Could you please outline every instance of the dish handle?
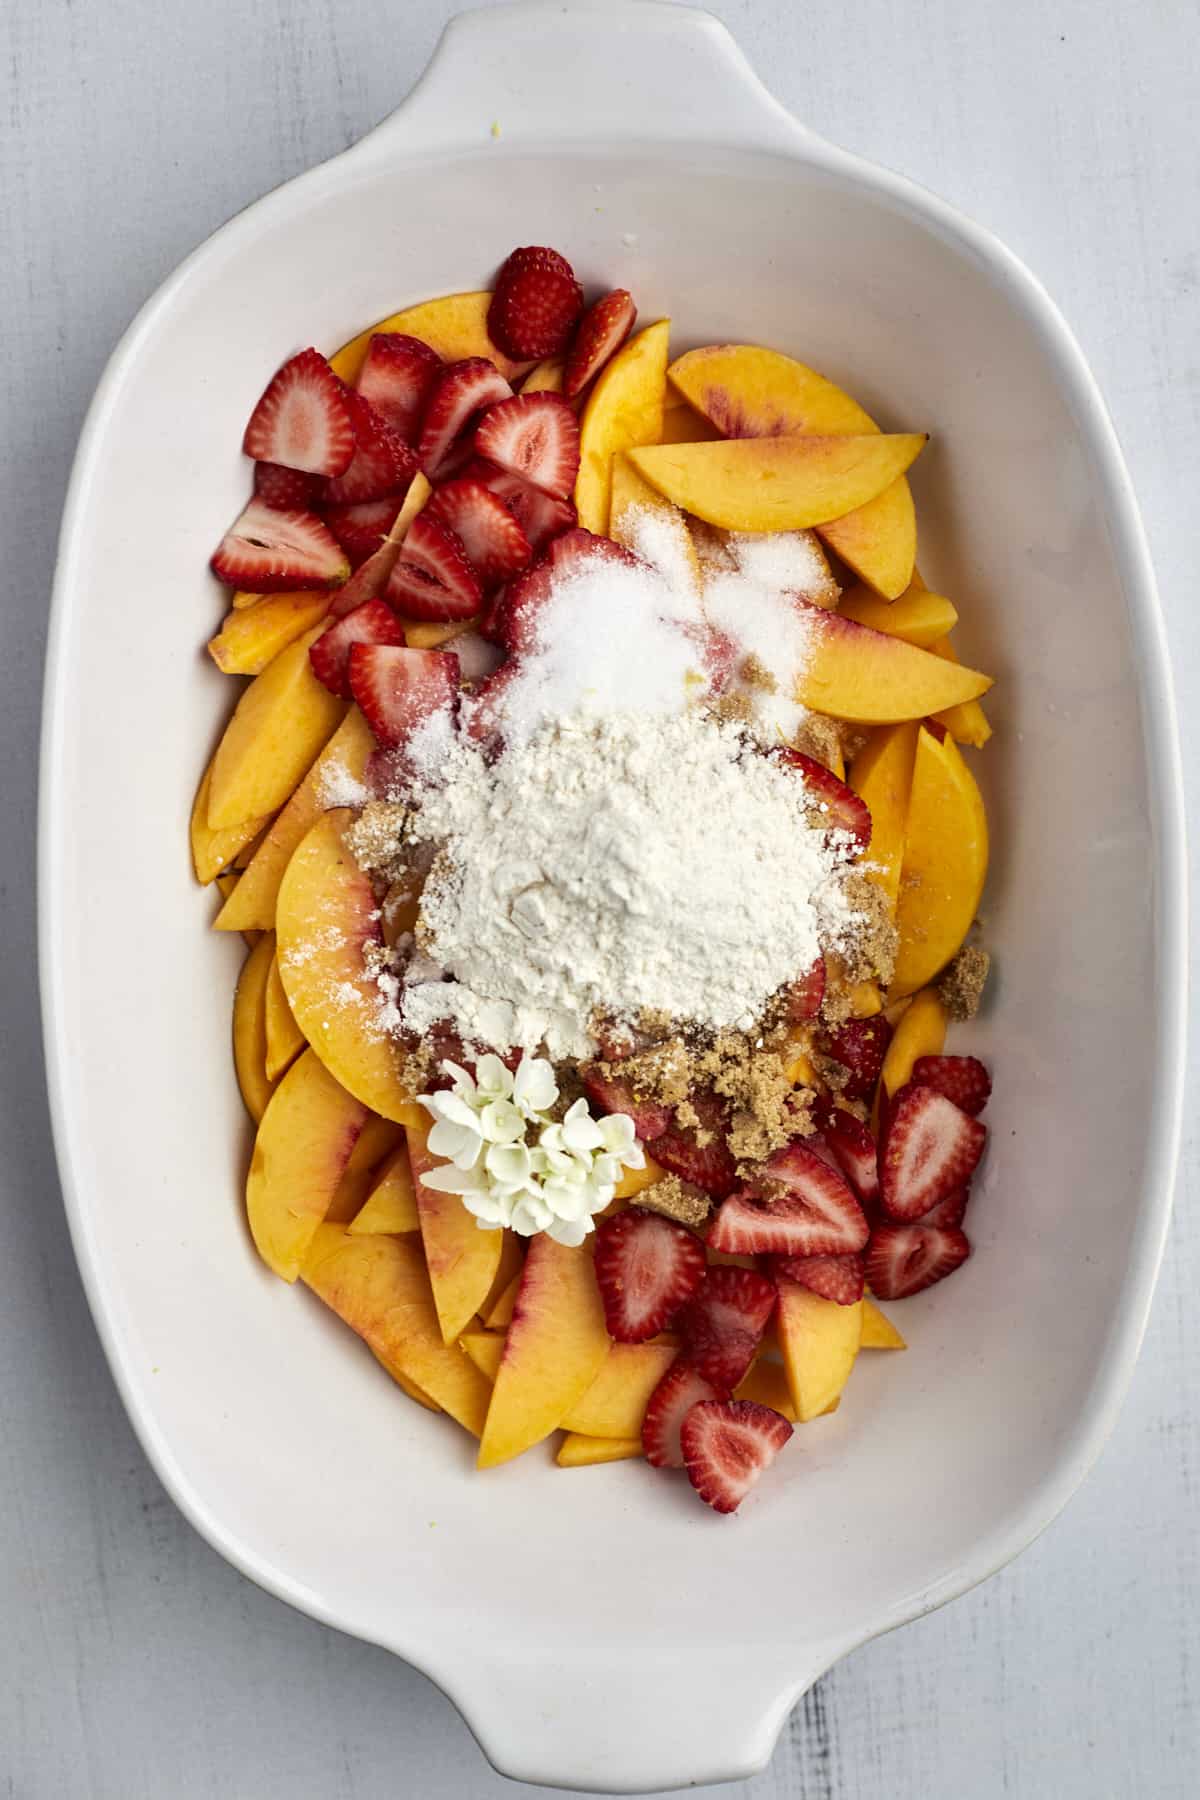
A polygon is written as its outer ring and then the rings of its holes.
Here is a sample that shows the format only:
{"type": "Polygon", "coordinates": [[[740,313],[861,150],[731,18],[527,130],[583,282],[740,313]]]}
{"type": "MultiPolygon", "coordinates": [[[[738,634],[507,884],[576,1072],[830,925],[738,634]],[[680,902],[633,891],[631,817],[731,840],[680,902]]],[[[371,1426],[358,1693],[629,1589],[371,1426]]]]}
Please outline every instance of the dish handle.
{"type": "Polygon", "coordinates": [[[496,145],[498,150],[535,142],[541,147],[580,141],[707,140],[765,149],[791,147],[809,135],[764,87],[727,28],[708,11],[658,0],[588,0],[566,6],[545,0],[522,1],[458,14],[449,21],[422,77],[401,106],[348,153],[366,159],[410,146],[422,152],[496,145]]]}

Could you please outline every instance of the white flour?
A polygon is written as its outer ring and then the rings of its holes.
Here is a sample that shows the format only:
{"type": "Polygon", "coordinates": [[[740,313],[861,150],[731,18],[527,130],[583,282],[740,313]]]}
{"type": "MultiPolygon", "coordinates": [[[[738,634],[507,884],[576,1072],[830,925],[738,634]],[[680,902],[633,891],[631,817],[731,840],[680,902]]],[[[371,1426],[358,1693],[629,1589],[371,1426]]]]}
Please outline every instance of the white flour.
{"type": "Polygon", "coordinates": [[[852,846],[846,834],[815,830],[806,816],[804,788],[793,770],[758,751],[740,727],[718,724],[695,706],[683,712],[625,711],[548,719],[492,762],[465,742],[447,748],[439,780],[421,800],[421,833],[445,846],[423,898],[424,948],[452,979],[405,984],[396,996],[403,1025],[423,1035],[436,1020],[450,1020],[467,1041],[547,1050],[554,1059],[594,1052],[585,1024],[596,1010],[633,1018],[647,1008],[712,1027],[751,1028],[774,991],[807,970],[822,949],[842,938],[855,922],[840,882],[852,846]]]}

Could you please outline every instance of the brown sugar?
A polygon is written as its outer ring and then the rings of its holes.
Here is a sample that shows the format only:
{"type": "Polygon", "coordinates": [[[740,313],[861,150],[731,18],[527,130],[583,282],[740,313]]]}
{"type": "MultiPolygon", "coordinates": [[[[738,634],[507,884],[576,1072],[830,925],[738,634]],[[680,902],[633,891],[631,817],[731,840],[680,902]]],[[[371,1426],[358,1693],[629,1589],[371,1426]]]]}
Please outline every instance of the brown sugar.
{"type": "Polygon", "coordinates": [[[856,928],[839,946],[838,960],[841,976],[852,986],[862,982],[873,981],[886,991],[893,977],[898,943],[898,935],[884,890],[869,876],[859,871],[852,871],[845,877],[844,890],[847,902],[857,916],[856,928]]]}
{"type": "Polygon", "coordinates": [[[639,1207],[657,1213],[697,1230],[706,1223],[712,1208],[711,1198],[697,1187],[680,1179],[677,1175],[670,1174],[638,1193],[634,1204],[639,1207]]]}
{"type": "Polygon", "coordinates": [[[963,946],[945,970],[937,983],[938,994],[951,1020],[965,1022],[975,1017],[978,1012],[989,973],[991,960],[988,952],[977,946],[963,946]]]}
{"type": "Polygon", "coordinates": [[[834,720],[818,714],[810,714],[803,722],[795,738],[795,748],[835,772],[842,761],[842,743],[838,723],[834,720]]]}
{"type": "Polygon", "coordinates": [[[739,669],[739,674],[749,688],[769,695],[778,691],[778,684],[775,677],[758,656],[752,653],[744,658],[739,669]]]}
{"type": "Polygon", "coordinates": [[[404,834],[408,811],[403,805],[383,800],[370,800],[346,833],[345,842],[361,869],[391,885],[402,880],[407,869],[407,858],[404,834]]]}

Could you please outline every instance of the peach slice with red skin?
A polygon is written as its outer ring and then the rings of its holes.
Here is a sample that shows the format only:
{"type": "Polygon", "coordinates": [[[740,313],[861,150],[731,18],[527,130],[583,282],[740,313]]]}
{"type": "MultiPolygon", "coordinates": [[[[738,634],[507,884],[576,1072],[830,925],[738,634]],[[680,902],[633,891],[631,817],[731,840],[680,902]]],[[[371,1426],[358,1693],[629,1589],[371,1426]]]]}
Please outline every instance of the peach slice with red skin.
{"type": "Polygon", "coordinates": [[[260,1121],[246,1184],[247,1214],[255,1244],[264,1261],[285,1281],[295,1281],[318,1226],[322,1223],[366,1120],[368,1110],[341,1087],[312,1053],[306,1051],[280,1081],[260,1121]]]}
{"type": "Polygon", "coordinates": [[[992,686],[991,679],[982,673],[942,661],[937,655],[821,608],[799,602],[810,625],[809,657],[797,683],[796,698],[811,710],[858,724],[886,724],[922,718],[945,707],[976,698],[992,686]]]}
{"type": "Polygon", "coordinates": [[[428,1187],[421,1178],[432,1169],[444,1166],[444,1160],[429,1153],[426,1130],[410,1125],[406,1132],[409,1160],[414,1180],[418,1218],[437,1314],[445,1343],[454,1343],[487,1300],[499,1270],[504,1235],[500,1230],[483,1230],[458,1195],[428,1187]]]}

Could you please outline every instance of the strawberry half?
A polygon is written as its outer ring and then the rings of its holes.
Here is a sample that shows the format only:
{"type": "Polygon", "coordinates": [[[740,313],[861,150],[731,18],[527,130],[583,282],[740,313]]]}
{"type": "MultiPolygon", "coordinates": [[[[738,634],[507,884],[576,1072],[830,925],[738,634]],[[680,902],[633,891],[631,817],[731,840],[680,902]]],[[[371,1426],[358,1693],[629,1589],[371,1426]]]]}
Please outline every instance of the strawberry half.
{"type": "Polygon", "coordinates": [[[361,395],[346,388],[346,400],[352,417],[356,449],[350,465],[343,474],[324,483],[323,503],[326,507],[348,506],[375,500],[407,488],[418,466],[414,452],[361,395]]]}
{"type": "Polygon", "coordinates": [[[954,1272],[970,1256],[970,1243],[961,1229],[937,1227],[922,1223],[908,1224],[883,1224],[874,1230],[865,1260],[866,1279],[874,1296],[883,1300],[893,1300],[910,1296],[934,1284],[954,1272]]]}
{"type": "Polygon", "coordinates": [[[463,728],[468,738],[484,747],[492,755],[502,747],[507,688],[521,672],[522,666],[517,660],[509,660],[482,681],[470,699],[463,716],[463,728]]]}
{"type": "Polygon", "coordinates": [[[911,1079],[918,1084],[933,1088],[947,1097],[963,1111],[975,1117],[986,1107],[992,1091],[991,1077],[983,1063],[973,1056],[921,1056],[914,1062],[911,1079]]]}
{"type": "Polygon", "coordinates": [[[490,360],[478,356],[446,365],[436,374],[429,391],[417,447],[417,457],[421,467],[431,479],[438,474],[454,442],[483,407],[512,397],[512,389],[490,360]]]}
{"type": "Polygon", "coordinates": [[[427,510],[419,514],[409,528],[386,588],[387,600],[401,612],[414,618],[436,621],[450,621],[472,617],[479,609],[482,598],[481,585],[458,537],[442,523],[428,516],[427,510]]]}
{"type": "Polygon", "coordinates": [[[309,654],[313,671],[330,692],[347,699],[351,698],[349,665],[352,646],[359,643],[396,646],[404,645],[403,624],[382,600],[372,599],[330,623],[310,647],[309,654]]]}
{"type": "Polygon", "coordinates": [[[627,290],[617,288],[594,303],[580,319],[565,366],[562,390],[568,401],[578,396],[628,338],[638,314],[635,303],[627,290]]]}
{"type": "Polygon", "coordinates": [[[919,1218],[958,1187],[968,1183],[982,1155],[987,1137],[987,1129],[937,1090],[910,1082],[892,1098],[880,1166],[882,1207],[891,1219],[908,1222],[919,1218]]]}
{"type": "Polygon", "coordinates": [[[461,472],[464,477],[482,482],[508,506],[523,529],[533,552],[538,552],[552,539],[577,525],[577,514],[572,500],[555,498],[508,470],[502,469],[474,455],[461,472]]]}
{"type": "Polygon", "coordinates": [[[243,437],[243,450],[252,458],[317,475],[338,476],[350,466],[355,448],[353,421],[345,390],[325,358],[311,346],[294,356],[277,371],[254,408],[243,437]]]}
{"type": "Polygon", "coordinates": [[[374,500],[346,506],[328,508],[324,514],[325,521],[345,551],[353,569],[358,569],[379,548],[398,515],[404,496],[402,492],[390,494],[374,500]]]}
{"type": "Polygon", "coordinates": [[[572,492],[580,463],[580,436],[578,422],[570,403],[559,394],[540,390],[532,394],[518,394],[489,407],[476,428],[473,442],[476,454],[515,474],[557,499],[563,500],[572,492]]]}
{"type": "Polygon", "coordinates": [[[892,1028],[882,1013],[868,1019],[847,1021],[829,1038],[828,1054],[848,1071],[848,1080],[840,1092],[845,1099],[867,1101],[873,1096],[892,1035],[892,1028]]]}
{"type": "Polygon", "coordinates": [[[674,1122],[653,1140],[655,1160],[668,1170],[719,1199],[730,1194],[736,1184],[736,1165],[726,1140],[728,1117],[724,1104],[711,1094],[700,1093],[691,1096],[691,1104],[701,1120],[699,1128],[681,1126],[674,1122]]]}
{"type": "Polygon", "coordinates": [[[653,1142],[669,1128],[671,1117],[671,1109],[659,1103],[639,1099],[632,1085],[603,1075],[597,1065],[582,1065],[579,1071],[587,1096],[606,1113],[625,1113],[633,1119],[638,1138],[645,1143],[653,1142]]]}
{"type": "Polygon", "coordinates": [[[702,1285],[678,1317],[677,1328],[681,1336],[684,1358],[702,1377],[727,1394],[743,1379],[751,1364],[776,1303],[778,1293],[773,1283],[759,1272],[734,1265],[711,1266],[702,1285]]]}
{"type": "Polygon", "coordinates": [[[863,1249],[870,1231],[865,1214],[841,1173],[805,1143],[799,1140],[775,1153],[762,1167],[756,1184],[773,1197],[765,1200],[750,1188],[726,1198],[707,1236],[712,1249],[739,1254],[771,1253],[787,1256],[840,1255],[863,1249]]]}
{"type": "Polygon", "coordinates": [[[875,1141],[866,1125],[854,1115],[840,1108],[831,1108],[824,1124],[824,1138],[860,1202],[869,1202],[878,1198],[879,1190],[878,1154],[875,1141]]]}
{"type": "Polygon", "coordinates": [[[499,271],[488,313],[488,333],[493,342],[509,357],[521,361],[552,357],[564,350],[583,308],[583,292],[568,261],[556,252],[545,247],[527,246],[513,251],[499,271]]]}
{"type": "Polygon", "coordinates": [[[950,1229],[962,1227],[970,1194],[970,1187],[965,1185],[952,1191],[915,1222],[923,1226],[950,1229]]]}
{"type": "Polygon", "coordinates": [[[719,1513],[733,1513],[793,1434],[793,1427],[781,1414],[752,1400],[701,1401],[688,1412],[680,1429],[681,1448],[688,1477],[702,1500],[719,1513]]]}
{"type": "Polygon", "coordinates": [[[439,487],[426,508],[426,515],[442,522],[457,536],[484,589],[490,589],[523,569],[531,561],[532,549],[519,521],[502,499],[477,480],[458,478],[439,487]]]}
{"type": "Polygon", "coordinates": [[[277,510],[258,499],[252,501],[229,529],[211,560],[212,571],[227,585],[258,593],[332,587],[345,580],[350,571],[347,559],[335,537],[314,513],[277,510]]]}
{"type": "Polygon", "coordinates": [[[493,635],[515,656],[536,644],[538,615],[552,597],[557,584],[584,568],[590,560],[619,562],[636,567],[637,560],[631,553],[611,540],[578,527],[553,539],[536,562],[509,583],[497,605],[492,623],[493,635]]]}
{"type": "Polygon", "coordinates": [[[783,1001],[783,1017],[787,1023],[797,1025],[810,1022],[817,1017],[824,997],[826,986],[826,967],[823,957],[818,956],[808,972],[791,983],[782,991],[783,1001]]]}
{"type": "Polygon", "coordinates": [[[773,748],[770,755],[795,769],[803,781],[813,805],[821,814],[830,828],[849,833],[859,850],[866,850],[870,842],[872,826],[870,812],[864,801],[847,785],[822,764],[806,754],[782,744],[773,748]]]}
{"type": "Polygon", "coordinates": [[[442,650],[422,650],[384,643],[358,640],[351,647],[348,663],[349,687],[379,745],[386,750],[406,745],[414,730],[434,714],[444,711],[452,718],[458,692],[459,666],[457,655],[442,650]]]}
{"type": "Polygon", "coordinates": [[[680,1439],[683,1421],[697,1403],[726,1398],[726,1393],[713,1385],[686,1361],[679,1359],[672,1364],[651,1395],[644,1415],[641,1435],[646,1460],[656,1468],[683,1468],[684,1460],[680,1439]]]}
{"type": "Polygon", "coordinates": [[[609,1334],[616,1342],[640,1344],[666,1328],[704,1280],[707,1266],[704,1249],[699,1240],[681,1224],[634,1205],[599,1224],[595,1237],[595,1268],[609,1334]]]}
{"type": "Polygon", "coordinates": [[[253,487],[254,496],[266,506],[283,511],[309,511],[313,508],[320,486],[320,477],[307,472],[291,469],[283,465],[264,461],[255,463],[253,487]]]}
{"type": "Polygon", "coordinates": [[[862,1298],[864,1290],[864,1255],[860,1252],[844,1255],[822,1255],[780,1258],[775,1263],[775,1274],[792,1280],[809,1290],[840,1305],[854,1304],[862,1298]]]}
{"type": "Polygon", "coordinates": [[[431,347],[415,337],[396,333],[377,333],[371,338],[366,357],[357,382],[357,390],[393,430],[411,445],[415,445],[431,388],[443,361],[431,347]]]}

